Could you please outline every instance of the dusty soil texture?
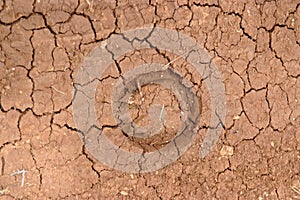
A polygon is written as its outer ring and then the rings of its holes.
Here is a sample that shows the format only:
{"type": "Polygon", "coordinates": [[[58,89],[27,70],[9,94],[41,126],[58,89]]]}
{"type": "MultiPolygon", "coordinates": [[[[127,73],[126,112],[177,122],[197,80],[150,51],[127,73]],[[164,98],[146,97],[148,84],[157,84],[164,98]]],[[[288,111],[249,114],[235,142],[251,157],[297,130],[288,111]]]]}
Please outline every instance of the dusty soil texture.
{"type": "Polygon", "coordinates": [[[120,1],[106,0],[101,1],[91,0],[48,1],[43,0],[0,0],[0,182],[0,199],[271,199],[300,199],[300,0],[230,0],[182,0],[174,1],[152,0],[147,1],[129,0],[120,1]],[[123,173],[106,166],[96,160],[84,146],[77,132],[72,113],[73,84],[77,72],[91,50],[113,34],[136,28],[154,26],[176,30],[193,38],[211,55],[212,60],[221,72],[226,91],[227,115],[223,131],[214,150],[203,159],[199,159],[199,147],[207,130],[210,114],[210,98],[202,79],[188,63],[167,52],[152,49],[137,51],[124,56],[108,67],[104,75],[98,79],[96,102],[99,125],[110,139],[123,148],[132,151],[153,151],[165,145],[174,137],[180,121],[180,109],[179,102],[170,90],[156,84],[141,87],[132,97],[129,103],[130,114],[136,123],[143,126],[149,125],[149,109],[152,104],[165,105],[166,122],[161,133],[147,139],[137,139],[124,135],[118,127],[111,112],[111,88],[123,74],[141,64],[156,62],[166,64],[175,59],[171,66],[192,83],[194,92],[201,102],[200,128],[192,145],[181,158],[167,167],[151,173],[137,174],[123,173]],[[23,169],[26,171],[22,185],[22,174],[11,175],[23,169]]]}

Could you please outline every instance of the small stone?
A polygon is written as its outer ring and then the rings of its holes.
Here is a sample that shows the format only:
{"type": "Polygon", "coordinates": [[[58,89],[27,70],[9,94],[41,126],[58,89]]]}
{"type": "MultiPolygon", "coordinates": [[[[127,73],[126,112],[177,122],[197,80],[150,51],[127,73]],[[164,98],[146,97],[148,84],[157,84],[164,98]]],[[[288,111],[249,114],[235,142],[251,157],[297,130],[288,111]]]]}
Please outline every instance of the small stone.
{"type": "Polygon", "coordinates": [[[128,195],[128,192],[124,191],[121,191],[120,194],[126,196],[128,195]]]}
{"type": "Polygon", "coordinates": [[[10,192],[9,191],[8,189],[2,189],[4,190],[0,190],[0,195],[10,192]]]}
{"type": "Polygon", "coordinates": [[[236,115],[238,116],[234,116],[233,119],[235,120],[240,119],[240,116],[236,115]]]}
{"type": "Polygon", "coordinates": [[[225,145],[224,145],[221,150],[220,152],[221,156],[232,156],[233,154],[233,147],[225,145]]]}
{"type": "Polygon", "coordinates": [[[130,105],[134,104],[134,101],[130,101],[129,99],[128,104],[130,105]]]}

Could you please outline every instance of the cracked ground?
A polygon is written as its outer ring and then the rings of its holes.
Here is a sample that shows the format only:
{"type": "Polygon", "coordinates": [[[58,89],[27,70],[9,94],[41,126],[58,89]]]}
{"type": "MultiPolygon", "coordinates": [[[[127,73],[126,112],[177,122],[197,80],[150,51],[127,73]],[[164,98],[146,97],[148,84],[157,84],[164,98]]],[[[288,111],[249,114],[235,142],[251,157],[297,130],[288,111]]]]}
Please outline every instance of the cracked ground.
{"type": "Polygon", "coordinates": [[[300,0],[254,0],[234,0],[230,1],[216,0],[190,0],[166,1],[160,0],[138,1],[134,0],[120,1],[107,0],[101,1],[89,0],[48,1],[44,0],[0,0],[0,169],[0,199],[272,199],[300,199],[300,0]],[[174,60],[171,66],[192,83],[194,92],[201,100],[201,113],[200,128],[192,145],[177,161],[164,168],[152,173],[136,174],[124,173],[110,168],[97,161],[84,146],[77,132],[72,115],[72,102],[75,76],[85,58],[95,47],[115,33],[119,33],[141,27],[161,27],[176,30],[195,39],[209,54],[221,73],[226,92],[227,114],[224,129],[214,149],[203,160],[198,157],[199,147],[207,130],[210,108],[209,94],[202,80],[188,63],[167,52],[155,49],[136,51],[115,61],[98,80],[96,103],[99,124],[107,136],[122,148],[132,151],[152,151],[163,146],[175,136],[179,120],[180,106],[172,92],[158,85],[143,86],[130,99],[130,114],[136,123],[145,126],[149,123],[149,107],[153,104],[164,104],[167,115],[163,133],[145,140],[131,138],[120,131],[111,113],[111,88],[120,76],[140,64],[155,62],[166,64],[174,60]],[[10,175],[22,169],[26,170],[23,187],[21,183],[22,175],[10,175]]]}

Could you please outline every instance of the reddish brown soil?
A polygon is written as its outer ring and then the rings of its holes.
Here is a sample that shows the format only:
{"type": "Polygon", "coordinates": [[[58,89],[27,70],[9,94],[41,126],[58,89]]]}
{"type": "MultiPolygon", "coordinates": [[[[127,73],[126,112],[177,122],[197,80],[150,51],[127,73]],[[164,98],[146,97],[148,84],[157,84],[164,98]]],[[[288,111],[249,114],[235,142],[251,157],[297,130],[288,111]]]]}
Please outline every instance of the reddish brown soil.
{"type": "MultiPolygon", "coordinates": [[[[230,1],[206,0],[180,0],[176,2],[159,0],[142,1],[132,0],[123,1],[69,0],[64,3],[60,1],[28,0],[1,0],[0,5],[0,168],[0,199],[273,199],[300,199],[300,0],[263,1],[237,0],[230,1]],[[201,112],[200,129],[193,144],[181,158],[167,167],[152,173],[138,174],[123,173],[110,168],[97,161],[85,148],[77,133],[72,114],[72,93],[75,76],[85,57],[97,46],[113,33],[119,33],[136,28],[155,26],[176,30],[192,37],[207,50],[221,73],[226,90],[227,106],[227,114],[225,128],[212,152],[203,159],[199,159],[199,147],[205,134],[210,115],[210,100],[209,95],[199,76],[190,65],[179,58],[171,66],[194,85],[193,90],[201,101],[201,112]],[[22,175],[11,176],[12,173],[22,169],[26,170],[23,188],[21,186],[22,175]]],[[[146,94],[143,101],[139,92],[133,94],[130,104],[131,115],[139,125],[146,125],[149,121],[148,111],[151,104],[163,104],[167,114],[164,132],[147,140],[125,137],[117,127],[110,111],[111,92],[109,88],[116,82],[120,75],[116,66],[111,65],[100,79],[96,97],[99,126],[105,126],[104,131],[115,143],[130,151],[152,151],[162,146],[175,136],[180,112],[177,100],[168,89],[155,85],[142,87],[140,93],[146,94]]],[[[166,64],[177,57],[169,53],[146,50],[127,55],[117,61],[122,74],[141,64],[155,62],[166,64]]]]}

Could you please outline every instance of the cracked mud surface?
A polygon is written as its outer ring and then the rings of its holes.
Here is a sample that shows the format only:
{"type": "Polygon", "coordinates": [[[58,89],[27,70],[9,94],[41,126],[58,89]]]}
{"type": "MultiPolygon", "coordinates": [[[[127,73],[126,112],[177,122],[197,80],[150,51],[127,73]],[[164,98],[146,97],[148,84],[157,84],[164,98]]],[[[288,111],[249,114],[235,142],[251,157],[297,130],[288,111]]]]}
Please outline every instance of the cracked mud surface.
{"type": "MultiPolygon", "coordinates": [[[[300,195],[294,188],[300,188],[300,0],[263,1],[237,0],[232,1],[204,0],[184,1],[109,1],[71,0],[63,2],[36,0],[21,1],[1,0],[0,5],[0,127],[0,199],[185,199],[297,199],[300,195]],[[207,129],[210,115],[210,100],[209,95],[199,76],[189,64],[182,59],[178,59],[172,63],[172,67],[193,84],[192,89],[201,101],[200,128],[192,145],[176,162],[156,172],[141,174],[128,174],[111,169],[97,161],[84,146],[77,133],[72,114],[73,83],[76,75],[84,59],[94,47],[114,33],[119,33],[136,28],[153,26],[173,29],[190,36],[209,52],[212,60],[221,72],[226,91],[227,115],[223,131],[216,146],[205,159],[198,158],[199,148],[207,129]],[[11,176],[10,174],[22,169],[26,170],[24,185],[21,188],[21,175],[11,176]]],[[[141,87],[139,92],[133,94],[130,104],[130,113],[135,122],[146,126],[149,122],[149,107],[153,104],[164,105],[166,114],[165,134],[161,134],[147,140],[135,139],[126,136],[116,127],[116,123],[110,110],[112,93],[110,89],[124,73],[139,65],[154,62],[166,64],[175,59],[176,55],[153,49],[138,51],[124,56],[111,65],[98,80],[96,103],[99,125],[112,141],[131,151],[151,151],[164,145],[173,137],[178,123],[180,111],[178,101],[171,92],[162,87],[154,85],[141,87]],[[143,101],[140,92],[146,95],[143,101]]]]}

